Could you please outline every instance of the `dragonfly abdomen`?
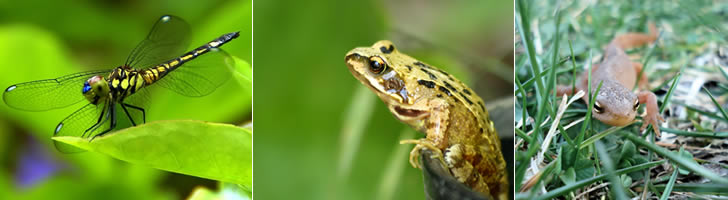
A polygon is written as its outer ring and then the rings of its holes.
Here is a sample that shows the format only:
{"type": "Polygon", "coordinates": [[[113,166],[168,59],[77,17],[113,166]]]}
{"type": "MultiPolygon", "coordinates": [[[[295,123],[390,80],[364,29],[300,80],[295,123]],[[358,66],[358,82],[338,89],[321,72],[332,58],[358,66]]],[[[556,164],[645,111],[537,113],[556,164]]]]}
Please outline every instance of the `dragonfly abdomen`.
{"type": "Polygon", "coordinates": [[[175,58],[171,60],[153,67],[141,71],[140,73],[144,80],[147,86],[157,81],[162,78],[168,73],[174,70],[179,67],[183,64],[193,59],[210,51],[211,49],[220,47],[231,40],[239,36],[239,32],[234,32],[232,33],[225,34],[209,42],[208,43],[188,52],[179,57],[175,58]]]}

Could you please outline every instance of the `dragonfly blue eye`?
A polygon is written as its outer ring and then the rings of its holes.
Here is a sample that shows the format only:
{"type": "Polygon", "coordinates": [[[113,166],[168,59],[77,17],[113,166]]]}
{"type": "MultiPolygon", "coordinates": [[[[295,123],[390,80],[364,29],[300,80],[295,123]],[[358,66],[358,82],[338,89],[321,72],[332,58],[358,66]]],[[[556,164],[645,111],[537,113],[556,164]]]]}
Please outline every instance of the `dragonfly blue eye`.
{"type": "Polygon", "coordinates": [[[84,83],[84,86],[82,90],[82,94],[83,92],[84,94],[91,90],[91,86],[87,83],[84,83]]]}

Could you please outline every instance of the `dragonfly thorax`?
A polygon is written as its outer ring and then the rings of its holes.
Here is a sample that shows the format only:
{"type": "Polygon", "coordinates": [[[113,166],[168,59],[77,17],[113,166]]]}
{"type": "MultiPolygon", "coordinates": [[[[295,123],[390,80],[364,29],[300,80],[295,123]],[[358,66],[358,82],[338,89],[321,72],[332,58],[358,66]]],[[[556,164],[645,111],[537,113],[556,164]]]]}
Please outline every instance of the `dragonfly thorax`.
{"type": "Polygon", "coordinates": [[[110,90],[107,82],[103,76],[98,76],[98,75],[90,78],[85,82],[83,87],[82,92],[85,98],[92,104],[97,104],[107,98],[110,92],[110,90]]]}

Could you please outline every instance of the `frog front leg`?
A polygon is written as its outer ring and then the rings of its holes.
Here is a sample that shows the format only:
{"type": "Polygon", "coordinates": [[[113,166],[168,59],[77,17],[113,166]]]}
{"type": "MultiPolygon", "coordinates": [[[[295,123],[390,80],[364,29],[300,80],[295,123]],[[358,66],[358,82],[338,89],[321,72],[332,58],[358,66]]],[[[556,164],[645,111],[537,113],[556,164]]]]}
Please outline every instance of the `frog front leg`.
{"type": "Polygon", "coordinates": [[[651,124],[655,133],[659,138],[660,134],[658,123],[666,120],[661,116],[657,107],[657,102],[655,94],[649,91],[643,91],[638,94],[638,99],[640,103],[645,104],[645,114],[643,118],[643,124],[640,129],[642,132],[646,128],[648,124],[651,124]]]}
{"type": "Polygon", "coordinates": [[[418,107],[428,107],[427,115],[420,120],[419,126],[412,126],[416,129],[426,133],[426,138],[404,140],[400,141],[400,144],[417,144],[410,153],[409,161],[412,166],[416,168],[421,168],[418,159],[422,149],[430,149],[433,153],[433,158],[438,158],[444,166],[447,166],[443,156],[442,149],[447,148],[447,142],[446,131],[449,121],[449,104],[445,101],[441,99],[437,99],[431,100],[422,103],[423,105],[414,105],[418,107]]]}
{"type": "Polygon", "coordinates": [[[401,140],[399,144],[417,144],[412,150],[409,157],[409,161],[412,166],[416,168],[422,169],[418,159],[421,153],[421,150],[426,149],[430,149],[433,153],[433,158],[435,157],[439,158],[444,167],[446,165],[442,155],[443,155],[442,151],[436,147],[435,147],[433,143],[424,138],[420,139],[415,139],[401,140]]]}

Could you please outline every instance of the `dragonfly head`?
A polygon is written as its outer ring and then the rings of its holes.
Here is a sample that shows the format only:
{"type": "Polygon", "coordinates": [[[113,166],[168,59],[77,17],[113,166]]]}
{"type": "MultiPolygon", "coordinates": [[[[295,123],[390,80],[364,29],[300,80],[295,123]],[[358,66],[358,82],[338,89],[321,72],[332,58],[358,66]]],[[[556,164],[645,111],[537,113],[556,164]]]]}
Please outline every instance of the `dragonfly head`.
{"type": "Polygon", "coordinates": [[[108,84],[104,77],[100,76],[93,76],[86,81],[82,89],[82,93],[89,102],[96,105],[97,104],[106,98],[107,98],[110,91],[108,84]]]}

